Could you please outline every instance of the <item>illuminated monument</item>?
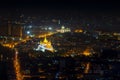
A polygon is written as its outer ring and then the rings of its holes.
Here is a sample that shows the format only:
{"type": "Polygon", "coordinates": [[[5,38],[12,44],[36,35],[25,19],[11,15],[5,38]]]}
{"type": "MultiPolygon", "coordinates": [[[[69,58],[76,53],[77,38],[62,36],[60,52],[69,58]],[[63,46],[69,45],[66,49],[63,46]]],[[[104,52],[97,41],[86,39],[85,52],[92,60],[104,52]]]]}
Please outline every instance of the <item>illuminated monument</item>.
{"type": "Polygon", "coordinates": [[[54,52],[54,50],[51,44],[51,42],[46,39],[46,36],[43,41],[40,41],[40,45],[39,43],[37,50],[36,48],[36,51],[40,51],[45,52],[45,50],[47,50],[53,52],[54,52]]]}

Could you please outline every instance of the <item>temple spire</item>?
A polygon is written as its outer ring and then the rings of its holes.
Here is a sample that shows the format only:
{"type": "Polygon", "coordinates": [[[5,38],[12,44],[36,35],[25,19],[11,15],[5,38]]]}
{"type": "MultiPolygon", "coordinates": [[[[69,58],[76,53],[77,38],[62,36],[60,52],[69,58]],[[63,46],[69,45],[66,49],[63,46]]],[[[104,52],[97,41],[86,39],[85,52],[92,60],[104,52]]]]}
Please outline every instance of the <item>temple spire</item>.
{"type": "Polygon", "coordinates": [[[40,50],[44,52],[46,50],[50,50],[48,51],[54,52],[54,49],[50,41],[47,40],[46,35],[43,41],[40,41],[40,44],[36,50],[40,50]]]}
{"type": "Polygon", "coordinates": [[[48,43],[48,40],[46,39],[46,35],[43,42],[46,43],[48,43]]]}

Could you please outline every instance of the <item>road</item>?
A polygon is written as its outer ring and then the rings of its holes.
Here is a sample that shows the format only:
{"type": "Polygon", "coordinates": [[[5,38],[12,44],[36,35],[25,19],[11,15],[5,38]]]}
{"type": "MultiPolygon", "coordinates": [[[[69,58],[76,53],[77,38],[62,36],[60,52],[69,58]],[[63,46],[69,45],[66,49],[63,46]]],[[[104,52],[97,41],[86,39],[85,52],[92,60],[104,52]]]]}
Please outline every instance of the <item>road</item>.
{"type": "MultiPolygon", "coordinates": [[[[16,73],[16,80],[23,80],[24,79],[24,77],[36,77],[36,75],[35,76],[29,76],[29,75],[22,75],[22,73],[21,73],[21,69],[20,69],[20,62],[19,62],[18,54],[19,54],[18,50],[15,48],[14,47],[10,47],[10,48],[14,48],[15,49],[15,57],[14,57],[14,68],[15,68],[15,73],[16,73]]],[[[49,34],[41,35],[39,37],[45,37],[45,36],[50,36],[53,35],[54,33],[49,33],[49,34]]],[[[27,39],[24,39],[25,42],[27,39]]],[[[41,76],[37,75],[37,78],[38,76],[41,77],[41,76]]],[[[42,78],[45,78],[43,75],[42,78]]],[[[16,43],[17,44],[17,43],[16,43]]],[[[9,47],[9,46],[8,46],[9,47]]]]}
{"type": "Polygon", "coordinates": [[[14,65],[16,76],[16,80],[23,80],[23,77],[21,73],[19,60],[18,57],[18,52],[16,48],[15,51],[15,56],[14,61],[14,65]]]}

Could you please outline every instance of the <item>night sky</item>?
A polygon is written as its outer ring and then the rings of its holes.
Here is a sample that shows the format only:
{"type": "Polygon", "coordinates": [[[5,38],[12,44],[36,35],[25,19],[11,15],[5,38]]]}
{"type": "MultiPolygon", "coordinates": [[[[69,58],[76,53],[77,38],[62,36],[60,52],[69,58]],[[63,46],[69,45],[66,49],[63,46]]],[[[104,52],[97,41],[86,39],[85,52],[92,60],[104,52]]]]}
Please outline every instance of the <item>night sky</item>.
{"type": "Polygon", "coordinates": [[[35,13],[48,12],[52,11],[53,12],[58,12],[58,11],[62,12],[69,11],[74,12],[72,11],[81,12],[85,12],[100,13],[98,12],[107,13],[119,13],[120,7],[119,2],[111,1],[104,1],[106,0],[102,1],[96,0],[97,1],[87,0],[89,1],[85,0],[81,1],[83,0],[2,0],[0,3],[0,5],[1,13],[12,12],[13,12],[18,9],[19,10],[23,11],[23,13],[28,13],[30,14],[35,13]]]}
{"type": "MultiPolygon", "coordinates": [[[[0,3],[0,16],[5,16],[10,14],[14,15],[19,14],[23,14],[29,16],[29,15],[32,16],[43,16],[41,15],[48,16],[48,15],[55,16],[64,16],[68,15],[66,16],[72,15],[72,17],[77,16],[81,14],[85,14],[86,16],[88,15],[92,16],[99,15],[103,14],[112,16],[116,16],[120,18],[120,7],[119,2],[107,0],[102,1],[102,0],[98,1],[100,0],[82,0],[84,1],[80,0],[2,0],[0,3]]],[[[118,26],[114,27],[116,26],[112,27],[109,28],[109,29],[111,29],[112,31],[113,28],[118,31],[119,30],[119,26],[118,25],[120,24],[114,24],[118,26]]],[[[107,28],[106,26],[106,29],[108,29],[108,26],[107,28]]],[[[119,23],[118,21],[117,23],[119,23]]]]}

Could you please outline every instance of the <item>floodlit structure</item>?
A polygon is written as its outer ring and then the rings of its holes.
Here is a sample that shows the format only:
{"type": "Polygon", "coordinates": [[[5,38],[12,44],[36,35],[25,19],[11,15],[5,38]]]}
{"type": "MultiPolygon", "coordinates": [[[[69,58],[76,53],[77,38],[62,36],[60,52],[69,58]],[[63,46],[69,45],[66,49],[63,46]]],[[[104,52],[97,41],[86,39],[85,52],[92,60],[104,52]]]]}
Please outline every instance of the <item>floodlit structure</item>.
{"type": "Polygon", "coordinates": [[[60,30],[59,28],[57,31],[58,32],[63,33],[67,32],[71,32],[71,29],[69,28],[65,28],[63,25],[60,30]]]}
{"type": "Polygon", "coordinates": [[[52,45],[50,41],[48,41],[46,37],[45,37],[43,41],[40,41],[40,43],[37,48],[36,51],[40,51],[45,52],[45,50],[47,50],[53,52],[54,52],[53,46],[52,45]]]}

